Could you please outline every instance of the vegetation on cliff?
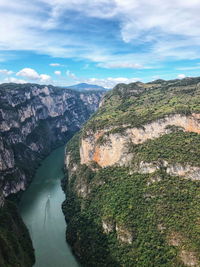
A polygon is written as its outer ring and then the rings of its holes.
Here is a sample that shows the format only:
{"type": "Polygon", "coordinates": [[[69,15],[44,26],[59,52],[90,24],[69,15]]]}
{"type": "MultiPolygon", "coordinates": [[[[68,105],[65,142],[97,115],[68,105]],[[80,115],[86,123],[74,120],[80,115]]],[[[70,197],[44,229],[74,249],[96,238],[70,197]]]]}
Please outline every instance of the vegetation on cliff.
{"type": "Polygon", "coordinates": [[[154,161],[165,160],[170,163],[180,163],[184,165],[188,163],[193,166],[200,166],[200,135],[196,133],[192,133],[180,131],[176,131],[178,132],[168,134],[156,139],[146,141],[145,143],[137,145],[130,146],[130,152],[134,154],[134,157],[133,161],[136,162],[144,161],[145,162],[150,162],[154,161]]]}
{"type": "Polygon", "coordinates": [[[81,126],[97,108],[103,92],[78,92],[68,89],[51,86],[47,86],[34,84],[22,84],[6,83],[0,85],[0,147],[1,161],[0,172],[2,179],[2,188],[5,194],[8,195],[17,188],[21,189],[18,185],[23,182],[25,187],[29,184],[35,169],[42,158],[49,153],[54,148],[68,141],[75,132],[79,130],[81,126]]]}
{"type": "MultiPolygon", "coordinates": [[[[1,186],[4,196],[8,196],[12,193],[22,192],[31,181],[36,168],[43,157],[50,153],[51,150],[68,141],[71,137],[89,117],[91,113],[95,111],[97,107],[103,92],[77,92],[70,89],[34,84],[24,84],[6,83],[0,85],[0,156],[1,162],[0,166],[1,186]]],[[[7,202],[3,208],[0,207],[0,266],[5,267],[28,267],[33,265],[34,259],[32,245],[27,231],[14,205],[10,202],[7,202]]]]}
{"type": "Polygon", "coordinates": [[[31,240],[27,229],[22,220],[14,203],[10,202],[11,201],[6,201],[3,207],[0,208],[0,266],[5,267],[29,267],[33,266],[34,262],[35,262],[34,253],[31,240]]]}
{"type": "Polygon", "coordinates": [[[189,78],[182,80],[176,80],[168,81],[158,80],[158,82],[153,82],[144,84],[140,82],[128,84],[118,84],[113,90],[106,94],[103,100],[103,104],[88,122],[84,130],[84,134],[89,129],[96,130],[111,126],[119,127],[126,125],[130,125],[133,127],[139,127],[146,123],[157,119],[162,118],[166,115],[175,113],[184,114],[188,114],[200,112],[200,78],[189,78]]]}
{"type": "MultiPolygon", "coordinates": [[[[200,95],[199,78],[170,81],[161,81],[145,84],[138,83],[129,85],[119,85],[106,95],[100,109],[87,123],[80,134],[74,137],[68,144],[65,152],[70,155],[68,165],[68,182],[66,188],[67,199],[62,206],[68,222],[67,239],[84,266],[148,266],[152,267],[157,266],[175,267],[188,266],[200,266],[200,260],[200,183],[198,179],[192,180],[177,176],[170,176],[165,167],[161,166],[155,172],[140,173],[134,168],[134,164],[141,162],[155,162],[166,161],[172,164],[177,164],[195,166],[200,166],[200,137],[198,133],[186,132],[179,128],[169,126],[168,132],[164,135],[137,145],[130,145],[129,152],[133,155],[131,163],[123,166],[115,165],[108,167],[102,168],[95,162],[90,162],[86,165],[81,165],[79,151],[80,140],[86,134],[92,139],[96,129],[107,128],[111,125],[119,127],[114,130],[122,133],[127,124],[136,127],[148,122],[172,113],[200,113],[200,95]],[[119,108],[123,103],[124,109],[119,108]]],[[[106,134],[101,145],[104,146],[106,134]]]]}

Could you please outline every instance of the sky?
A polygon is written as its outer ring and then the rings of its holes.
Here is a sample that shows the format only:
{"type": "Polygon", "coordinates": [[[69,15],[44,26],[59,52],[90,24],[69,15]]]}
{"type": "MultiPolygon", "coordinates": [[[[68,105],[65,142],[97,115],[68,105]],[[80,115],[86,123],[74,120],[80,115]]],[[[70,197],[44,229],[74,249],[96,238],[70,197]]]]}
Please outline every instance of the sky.
{"type": "Polygon", "coordinates": [[[174,79],[200,75],[200,0],[194,0],[76,0],[0,0],[0,83],[7,82],[25,83],[30,82],[44,84],[52,84],[58,86],[66,86],[83,82],[100,85],[110,89],[118,83],[128,83],[137,81],[146,82],[158,79],[174,79]]]}

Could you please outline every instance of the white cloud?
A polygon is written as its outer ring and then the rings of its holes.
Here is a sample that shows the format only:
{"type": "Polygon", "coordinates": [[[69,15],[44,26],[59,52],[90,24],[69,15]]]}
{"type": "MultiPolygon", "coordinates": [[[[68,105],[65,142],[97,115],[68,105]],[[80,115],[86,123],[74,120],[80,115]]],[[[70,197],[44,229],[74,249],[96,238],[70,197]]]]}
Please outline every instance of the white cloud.
{"type": "Polygon", "coordinates": [[[13,71],[5,69],[0,69],[0,74],[6,75],[10,75],[13,74],[13,71]]]}
{"type": "Polygon", "coordinates": [[[29,80],[33,81],[33,80],[38,82],[41,83],[46,83],[51,81],[51,76],[50,76],[46,74],[38,74],[34,69],[30,68],[25,68],[16,73],[16,77],[17,76],[23,77],[29,80]]]}
{"type": "Polygon", "coordinates": [[[22,79],[18,79],[14,77],[8,77],[4,79],[3,82],[8,83],[16,83],[23,84],[28,82],[22,79]]]}
{"type": "Polygon", "coordinates": [[[69,70],[67,70],[66,74],[70,79],[77,80],[78,79],[74,73],[73,73],[69,70]]]}
{"type": "Polygon", "coordinates": [[[59,76],[60,74],[61,76],[61,71],[57,71],[59,70],[55,71],[54,70],[54,74],[59,76]]]}
{"type": "Polygon", "coordinates": [[[200,69],[200,66],[193,66],[191,67],[181,67],[175,69],[177,70],[184,71],[187,70],[185,71],[190,70],[196,70],[200,69]]]}
{"type": "Polygon", "coordinates": [[[33,69],[29,68],[25,68],[16,73],[16,76],[19,76],[27,78],[32,80],[36,80],[40,79],[40,75],[33,69]]]}
{"type": "Polygon", "coordinates": [[[115,68],[125,68],[136,69],[140,69],[145,68],[141,65],[136,63],[126,62],[115,62],[111,63],[98,63],[97,66],[110,69],[115,68]]]}
{"type": "MultiPolygon", "coordinates": [[[[200,58],[200,15],[199,17],[200,4],[200,0],[170,0],[166,1],[160,0],[91,0],[87,1],[83,0],[50,0],[31,1],[25,0],[20,1],[14,0],[1,0],[0,7],[0,50],[31,50],[36,52],[58,57],[74,57],[88,59],[103,63],[110,62],[110,59],[125,61],[126,57],[125,53],[117,51],[118,47],[111,46],[112,42],[105,43],[101,45],[97,42],[95,42],[96,38],[81,39],[72,29],[79,27],[76,24],[76,19],[67,21],[62,18],[67,18],[68,13],[79,12],[84,16],[88,17],[113,20],[117,25],[118,32],[115,33],[118,38],[137,47],[142,44],[148,44],[148,49],[139,50],[134,53],[127,52],[136,64],[143,65],[150,62],[162,61],[167,58],[172,59],[191,59],[200,58]]],[[[85,24],[84,28],[91,27],[91,24],[85,24]]]]}
{"type": "MultiPolygon", "coordinates": [[[[145,42],[149,44],[149,51],[143,52],[138,51],[139,54],[146,54],[146,61],[148,61],[151,56],[155,59],[161,60],[167,57],[186,59],[199,58],[200,32],[200,15],[199,17],[200,2],[197,0],[187,1],[189,0],[170,0],[163,2],[163,0],[108,0],[95,0],[91,1],[79,0],[68,1],[58,0],[52,0],[50,5],[52,9],[52,17],[54,21],[54,26],[58,24],[59,20],[65,11],[74,10],[82,13],[89,17],[104,18],[109,18],[118,21],[122,40],[128,43],[130,42],[137,45],[145,42]]],[[[47,0],[42,0],[46,3],[50,2],[47,0]]],[[[120,56],[118,53],[116,57],[120,56]]]]}
{"type": "Polygon", "coordinates": [[[59,63],[53,63],[49,64],[50,66],[54,67],[61,66],[59,63]]]}
{"type": "Polygon", "coordinates": [[[113,88],[116,84],[120,83],[124,83],[126,84],[136,82],[142,80],[139,78],[133,78],[119,77],[113,78],[115,77],[109,77],[104,79],[94,78],[90,78],[85,80],[81,80],[80,82],[84,82],[86,83],[98,85],[102,86],[106,88],[113,88]]]}
{"type": "Polygon", "coordinates": [[[39,79],[40,83],[44,83],[51,82],[51,76],[50,76],[46,74],[40,74],[40,81],[39,79]]]}
{"type": "Polygon", "coordinates": [[[141,38],[148,42],[151,41],[155,41],[155,39],[161,39],[165,36],[162,35],[169,35],[173,38],[173,35],[178,35],[184,37],[198,37],[200,32],[199,26],[200,19],[198,16],[198,11],[200,7],[200,2],[195,0],[194,1],[180,0],[171,0],[163,2],[162,0],[154,0],[150,1],[146,0],[127,0],[123,1],[119,0],[116,0],[117,4],[117,14],[127,14],[122,18],[123,22],[121,34],[125,42],[129,42],[132,40],[137,40],[141,41],[141,38]]]}
{"type": "Polygon", "coordinates": [[[186,75],[184,74],[180,74],[176,77],[179,79],[182,79],[186,77],[186,75]]]}

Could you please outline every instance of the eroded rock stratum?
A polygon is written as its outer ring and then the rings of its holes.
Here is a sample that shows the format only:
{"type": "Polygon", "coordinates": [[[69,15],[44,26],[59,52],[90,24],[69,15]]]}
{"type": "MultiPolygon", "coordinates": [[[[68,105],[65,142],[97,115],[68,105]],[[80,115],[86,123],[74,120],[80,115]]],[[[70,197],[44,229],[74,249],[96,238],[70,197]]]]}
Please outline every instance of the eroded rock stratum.
{"type": "Polygon", "coordinates": [[[200,156],[200,78],[169,81],[157,81],[145,84],[137,83],[127,85],[121,84],[105,95],[97,112],[86,124],[82,130],[69,143],[66,148],[66,159],[65,163],[68,174],[66,193],[67,197],[63,207],[68,223],[67,238],[82,263],[91,266],[148,266],[182,267],[187,266],[200,266],[199,226],[200,218],[199,210],[200,204],[200,156]]]}

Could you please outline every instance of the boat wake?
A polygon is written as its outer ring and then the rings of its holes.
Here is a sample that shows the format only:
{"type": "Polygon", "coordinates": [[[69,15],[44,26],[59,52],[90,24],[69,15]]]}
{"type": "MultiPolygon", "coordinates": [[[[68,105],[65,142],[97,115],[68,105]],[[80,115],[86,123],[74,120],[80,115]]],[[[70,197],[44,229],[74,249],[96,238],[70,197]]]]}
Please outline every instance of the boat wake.
{"type": "Polygon", "coordinates": [[[45,205],[45,210],[44,214],[45,212],[44,222],[43,226],[45,227],[46,222],[47,218],[48,215],[49,217],[50,213],[50,195],[48,195],[48,198],[45,205]]]}

